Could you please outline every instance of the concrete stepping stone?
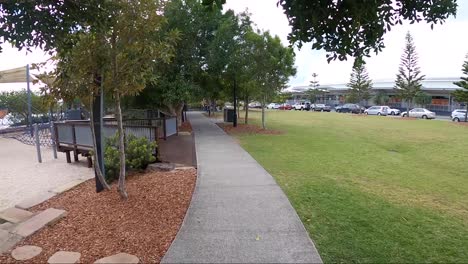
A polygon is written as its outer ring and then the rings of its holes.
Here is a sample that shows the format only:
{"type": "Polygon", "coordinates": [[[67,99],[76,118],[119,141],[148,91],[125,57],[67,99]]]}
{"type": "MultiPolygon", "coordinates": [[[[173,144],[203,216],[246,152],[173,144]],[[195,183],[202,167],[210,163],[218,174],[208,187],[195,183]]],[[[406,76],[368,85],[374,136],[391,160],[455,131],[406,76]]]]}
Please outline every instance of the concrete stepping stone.
{"type": "Polygon", "coordinates": [[[79,180],[75,180],[67,183],[49,191],[49,192],[57,194],[59,194],[69,190],[77,186],[86,181],[81,179],[79,180]]]}
{"type": "Polygon", "coordinates": [[[1,229],[0,230],[0,254],[2,254],[6,252],[12,248],[22,239],[20,236],[13,234],[12,234],[5,230],[1,229]]]}
{"type": "Polygon", "coordinates": [[[4,222],[6,223],[0,224],[0,230],[6,230],[8,231],[12,229],[14,225],[15,224],[8,222],[4,222]]]}
{"type": "Polygon", "coordinates": [[[12,230],[12,232],[20,236],[25,237],[29,236],[33,234],[47,225],[51,225],[66,215],[66,211],[52,208],[49,208],[21,223],[12,230]]]}
{"type": "Polygon", "coordinates": [[[54,194],[56,193],[46,192],[44,193],[42,193],[35,196],[22,201],[19,204],[15,205],[15,207],[20,209],[27,210],[32,207],[42,203],[47,200],[56,195],[54,194]]]}
{"type": "Polygon", "coordinates": [[[133,255],[125,253],[119,253],[114,255],[102,258],[93,263],[98,264],[105,264],[103,263],[112,264],[125,263],[134,264],[139,263],[139,258],[133,255]]]}
{"type": "Polygon", "coordinates": [[[33,258],[38,255],[42,252],[42,248],[35,246],[24,246],[14,249],[11,253],[12,257],[16,260],[28,260],[33,258]]]}
{"type": "Polygon", "coordinates": [[[57,264],[62,263],[64,264],[79,263],[79,262],[81,255],[81,254],[77,252],[63,251],[59,251],[55,253],[48,259],[48,263],[51,264],[57,264]]]}
{"type": "Polygon", "coordinates": [[[13,223],[18,223],[30,218],[30,217],[34,214],[28,211],[12,207],[0,212],[0,218],[13,223]]]}

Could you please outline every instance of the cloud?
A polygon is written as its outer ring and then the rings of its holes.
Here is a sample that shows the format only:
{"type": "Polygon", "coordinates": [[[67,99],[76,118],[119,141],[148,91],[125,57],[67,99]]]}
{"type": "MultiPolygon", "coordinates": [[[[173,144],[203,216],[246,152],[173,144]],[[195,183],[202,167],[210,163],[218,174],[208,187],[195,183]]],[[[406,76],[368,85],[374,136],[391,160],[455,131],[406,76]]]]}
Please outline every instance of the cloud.
{"type": "MultiPolygon", "coordinates": [[[[376,80],[389,79],[393,80],[396,75],[404,45],[405,34],[409,30],[413,35],[419,57],[419,65],[423,73],[428,77],[456,77],[461,75],[461,67],[468,49],[468,34],[466,34],[468,27],[468,1],[460,1],[456,20],[452,17],[443,25],[436,25],[432,31],[429,25],[423,23],[411,25],[395,26],[390,33],[385,34],[385,49],[377,55],[373,54],[371,58],[367,59],[367,65],[370,77],[376,80]]],[[[296,65],[298,69],[297,75],[289,81],[291,86],[308,85],[313,71],[319,75],[318,79],[322,84],[345,83],[349,80],[353,60],[343,61],[334,61],[329,64],[327,63],[324,51],[312,50],[310,44],[296,51],[296,65]]],[[[267,30],[279,36],[285,45],[288,45],[287,36],[290,30],[286,16],[281,7],[276,7],[277,0],[254,1],[250,0],[228,0],[225,9],[232,9],[237,12],[242,12],[247,8],[252,15],[252,19],[260,29],[267,30]]]]}

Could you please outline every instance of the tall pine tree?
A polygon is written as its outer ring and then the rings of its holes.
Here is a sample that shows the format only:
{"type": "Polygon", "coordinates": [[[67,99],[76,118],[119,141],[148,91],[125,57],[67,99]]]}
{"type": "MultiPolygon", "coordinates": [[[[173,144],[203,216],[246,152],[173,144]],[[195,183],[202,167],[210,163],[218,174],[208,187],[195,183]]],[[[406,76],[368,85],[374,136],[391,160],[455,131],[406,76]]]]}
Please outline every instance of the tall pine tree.
{"type": "Polygon", "coordinates": [[[370,97],[370,91],[372,88],[373,84],[367,72],[364,61],[361,57],[357,57],[355,60],[350,78],[350,82],[346,85],[350,88],[350,94],[351,98],[355,98],[360,105],[364,100],[368,100],[370,97]]]}
{"type": "Polygon", "coordinates": [[[406,42],[404,51],[401,57],[401,62],[399,68],[399,72],[396,79],[395,84],[395,88],[399,97],[407,102],[407,116],[409,116],[409,111],[411,104],[413,100],[418,94],[421,90],[421,83],[425,76],[421,74],[420,68],[418,66],[418,58],[412,36],[409,31],[405,36],[406,42]]]}
{"type": "Polygon", "coordinates": [[[317,79],[318,75],[317,73],[313,73],[312,75],[313,79],[314,80],[310,81],[310,85],[308,85],[312,88],[309,88],[306,92],[306,96],[307,98],[312,104],[316,102],[317,98],[320,93],[320,90],[317,88],[321,85],[319,85],[319,81],[317,79]]]}
{"type": "Polygon", "coordinates": [[[467,53],[466,58],[467,59],[464,63],[462,67],[462,73],[467,76],[459,78],[462,80],[453,83],[463,89],[457,89],[453,94],[456,100],[459,102],[465,103],[465,106],[467,111],[465,114],[465,122],[467,122],[468,120],[468,55],[467,53]]]}

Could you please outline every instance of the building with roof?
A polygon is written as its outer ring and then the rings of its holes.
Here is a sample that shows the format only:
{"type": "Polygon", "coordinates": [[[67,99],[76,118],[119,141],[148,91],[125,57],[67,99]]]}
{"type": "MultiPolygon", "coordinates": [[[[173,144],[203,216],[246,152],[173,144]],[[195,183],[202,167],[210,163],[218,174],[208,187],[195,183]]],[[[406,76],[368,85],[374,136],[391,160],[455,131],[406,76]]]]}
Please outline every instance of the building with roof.
{"type": "MultiPolygon", "coordinates": [[[[459,78],[426,78],[422,83],[422,91],[426,93],[432,97],[432,103],[424,107],[428,109],[440,113],[448,113],[456,109],[461,107],[459,103],[454,100],[452,93],[456,90],[460,88],[453,83],[460,80],[459,78]]],[[[346,94],[349,94],[349,86],[348,88],[345,82],[341,84],[333,84],[321,85],[319,88],[322,92],[317,101],[319,103],[323,103],[335,106],[345,103],[346,94]]],[[[389,101],[388,105],[395,108],[405,109],[407,104],[396,96],[395,83],[393,80],[383,80],[381,81],[373,81],[373,87],[371,93],[372,97],[374,97],[377,93],[382,92],[389,96],[389,101]]],[[[293,101],[301,101],[304,97],[307,90],[311,88],[310,86],[298,86],[287,89],[293,94],[293,101]]],[[[372,98],[366,102],[366,106],[375,105],[372,98]]]]}

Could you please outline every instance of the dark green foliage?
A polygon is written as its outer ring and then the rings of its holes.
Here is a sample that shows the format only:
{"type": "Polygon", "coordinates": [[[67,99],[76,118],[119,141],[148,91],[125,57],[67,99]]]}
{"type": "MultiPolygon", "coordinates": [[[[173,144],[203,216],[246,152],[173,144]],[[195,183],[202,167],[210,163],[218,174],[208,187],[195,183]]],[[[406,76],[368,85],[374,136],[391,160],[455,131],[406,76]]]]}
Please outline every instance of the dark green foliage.
{"type": "Polygon", "coordinates": [[[388,96],[385,92],[381,91],[377,93],[374,99],[375,104],[380,105],[387,105],[390,100],[389,96],[388,96]]]}
{"type": "Polygon", "coordinates": [[[466,115],[465,116],[465,121],[467,121],[468,119],[468,55],[466,56],[467,60],[463,63],[462,71],[465,76],[460,78],[461,80],[457,82],[453,83],[463,89],[457,89],[453,94],[456,100],[459,102],[465,103],[467,111],[466,115]]]}
{"type": "Polygon", "coordinates": [[[401,62],[399,68],[399,72],[396,79],[395,84],[395,88],[399,97],[407,102],[407,111],[409,111],[410,105],[413,100],[420,91],[422,86],[421,81],[424,80],[425,75],[422,75],[420,69],[418,65],[418,58],[412,36],[408,31],[406,38],[406,44],[403,55],[401,57],[401,62]]]}
{"type": "Polygon", "coordinates": [[[363,100],[368,100],[370,97],[370,91],[372,88],[372,82],[369,77],[366,69],[364,60],[360,57],[355,60],[351,74],[350,81],[347,85],[350,89],[350,97],[354,101],[361,104],[363,100]]]}
{"type": "MultiPolygon", "coordinates": [[[[20,90],[22,91],[4,92],[0,93],[0,109],[7,109],[12,116],[15,123],[24,124],[28,123],[28,95],[26,90],[20,90]]],[[[31,93],[32,110],[32,114],[37,115],[46,115],[48,112],[48,108],[46,102],[45,104],[44,96],[40,96],[34,93],[31,93]]]]}
{"type": "MultiPolygon", "coordinates": [[[[156,142],[150,142],[144,137],[139,138],[131,134],[127,134],[125,142],[125,149],[126,165],[127,171],[138,171],[146,169],[148,165],[157,159],[152,155],[156,147],[156,142]]],[[[106,139],[105,158],[106,180],[111,181],[118,179],[120,167],[119,154],[119,145],[118,136],[116,133],[114,136],[106,139]]]]}
{"type": "Polygon", "coordinates": [[[432,100],[432,96],[431,96],[426,93],[421,91],[422,92],[417,93],[414,99],[415,99],[415,103],[423,107],[425,107],[430,104],[431,104],[432,100]]]}
{"type": "Polygon", "coordinates": [[[357,57],[367,55],[372,51],[378,53],[385,47],[383,38],[385,33],[389,32],[395,25],[402,24],[404,19],[412,23],[424,21],[431,24],[431,29],[434,24],[441,24],[451,15],[455,16],[457,7],[456,0],[363,0],[359,1],[347,0],[278,0],[278,4],[282,6],[289,20],[292,31],[289,36],[290,43],[296,43],[300,47],[304,43],[312,42],[312,49],[319,50],[323,49],[330,53],[327,56],[329,61],[335,59],[346,60],[347,56],[357,57]]]}

